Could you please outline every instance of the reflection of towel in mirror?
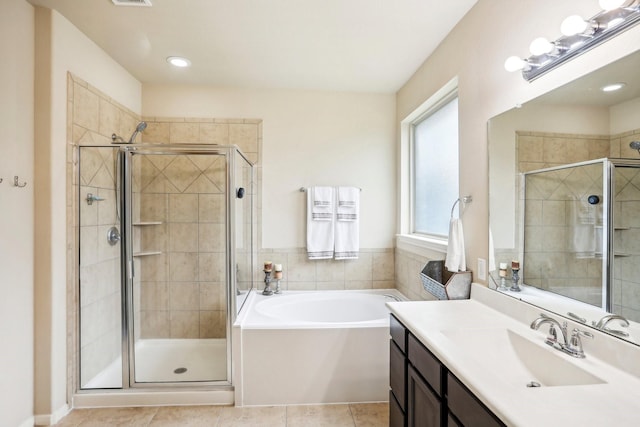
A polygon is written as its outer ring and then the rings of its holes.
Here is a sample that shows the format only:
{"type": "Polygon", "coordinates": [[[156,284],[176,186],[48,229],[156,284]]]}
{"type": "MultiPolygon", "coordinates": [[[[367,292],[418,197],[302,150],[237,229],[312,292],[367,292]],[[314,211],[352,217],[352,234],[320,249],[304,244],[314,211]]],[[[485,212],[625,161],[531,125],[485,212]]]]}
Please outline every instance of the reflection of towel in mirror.
{"type": "Polygon", "coordinates": [[[596,215],[596,208],[589,204],[587,200],[579,199],[575,199],[570,205],[571,209],[570,224],[571,229],[570,234],[569,248],[576,258],[594,258],[596,251],[596,237],[595,233],[596,215]]]}
{"type": "Polygon", "coordinates": [[[446,269],[451,272],[466,271],[466,265],[463,230],[461,218],[452,218],[450,224],[447,252],[445,264],[446,269]]]}

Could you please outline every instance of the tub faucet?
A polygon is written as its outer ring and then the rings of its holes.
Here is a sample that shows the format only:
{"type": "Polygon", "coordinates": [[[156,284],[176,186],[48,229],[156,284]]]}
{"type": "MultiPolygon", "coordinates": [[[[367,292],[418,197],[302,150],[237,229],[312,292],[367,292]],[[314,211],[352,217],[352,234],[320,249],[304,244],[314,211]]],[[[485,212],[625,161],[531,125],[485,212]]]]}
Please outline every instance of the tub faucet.
{"type": "Polygon", "coordinates": [[[547,323],[550,324],[549,330],[549,334],[545,340],[545,343],[557,349],[563,350],[568,344],[567,337],[567,323],[565,322],[561,325],[558,321],[542,313],[541,313],[539,318],[535,319],[530,325],[531,329],[538,330],[540,326],[547,323]],[[558,337],[557,330],[559,329],[562,335],[562,341],[560,344],[558,341],[558,337]]]}

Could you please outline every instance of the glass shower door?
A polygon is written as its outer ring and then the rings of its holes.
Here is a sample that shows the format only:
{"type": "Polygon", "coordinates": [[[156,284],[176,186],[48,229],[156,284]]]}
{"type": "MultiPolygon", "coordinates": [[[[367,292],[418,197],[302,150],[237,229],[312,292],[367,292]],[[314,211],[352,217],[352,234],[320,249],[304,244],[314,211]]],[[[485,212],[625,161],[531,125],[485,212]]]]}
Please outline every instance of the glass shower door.
{"type": "Polygon", "coordinates": [[[613,160],[612,177],[612,222],[611,229],[612,237],[612,265],[609,291],[610,295],[604,307],[609,312],[619,314],[633,321],[640,322],[640,293],[636,290],[640,289],[640,278],[638,266],[640,262],[640,246],[638,236],[640,236],[640,176],[640,164],[636,161],[629,161],[613,160]]]}
{"type": "Polygon", "coordinates": [[[567,297],[598,306],[602,304],[606,280],[602,278],[608,258],[608,232],[603,228],[607,221],[608,192],[604,185],[606,163],[602,159],[533,171],[524,173],[524,264],[523,279],[526,283],[567,297]]]}
{"type": "Polygon", "coordinates": [[[130,222],[128,229],[132,237],[128,255],[132,268],[129,276],[131,305],[129,316],[133,321],[129,343],[132,363],[131,383],[186,382],[227,381],[227,240],[228,225],[227,210],[227,155],[223,152],[209,152],[187,151],[180,153],[159,150],[129,151],[130,192],[127,203],[130,222]]]}
{"type": "Polygon", "coordinates": [[[78,179],[79,251],[79,350],[80,354],[79,367],[79,385],[81,389],[122,388],[122,297],[120,223],[121,213],[119,209],[117,185],[117,147],[78,147],[78,179]]]}

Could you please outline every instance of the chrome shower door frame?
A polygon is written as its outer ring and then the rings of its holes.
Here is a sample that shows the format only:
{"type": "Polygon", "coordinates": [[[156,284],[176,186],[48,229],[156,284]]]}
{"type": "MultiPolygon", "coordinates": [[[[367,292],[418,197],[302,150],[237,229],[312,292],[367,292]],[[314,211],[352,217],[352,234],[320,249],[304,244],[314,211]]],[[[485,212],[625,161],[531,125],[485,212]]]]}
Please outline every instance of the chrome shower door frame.
{"type": "MultiPolygon", "coordinates": [[[[122,389],[164,389],[171,388],[200,390],[204,389],[231,389],[233,383],[232,326],[237,314],[236,303],[237,276],[236,271],[236,249],[235,232],[236,222],[235,190],[237,177],[233,176],[236,169],[236,152],[251,166],[253,165],[236,146],[226,146],[191,144],[170,145],[166,144],[114,144],[101,146],[95,145],[78,145],[78,151],[82,148],[108,148],[117,150],[117,162],[119,170],[115,172],[120,183],[116,183],[116,195],[120,213],[121,243],[121,303],[122,389]],[[136,382],[135,367],[134,295],[133,226],[132,156],[147,155],[211,155],[222,156],[225,160],[225,195],[224,200],[225,216],[225,272],[224,276],[226,297],[226,380],[177,382],[136,382]]],[[[78,375],[77,391],[83,393],[100,389],[83,389],[78,375]]],[[[255,262],[255,247],[251,246],[251,270],[255,262]]],[[[250,233],[253,245],[254,221],[252,217],[250,233]]],[[[253,185],[255,171],[251,169],[251,185],[253,185]]],[[[78,322],[78,339],[80,339],[80,322],[78,322]]],[[[250,209],[253,216],[253,203],[250,209]]]]}

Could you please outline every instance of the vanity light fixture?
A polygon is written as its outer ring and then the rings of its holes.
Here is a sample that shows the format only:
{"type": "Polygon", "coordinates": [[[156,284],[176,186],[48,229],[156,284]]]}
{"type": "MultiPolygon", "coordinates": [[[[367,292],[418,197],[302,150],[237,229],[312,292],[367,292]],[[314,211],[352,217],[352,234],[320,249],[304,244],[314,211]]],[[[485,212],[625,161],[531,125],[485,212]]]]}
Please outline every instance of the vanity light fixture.
{"type": "Polygon", "coordinates": [[[560,29],[563,35],[554,41],[541,37],[534,39],[530,46],[531,57],[523,58],[515,56],[509,57],[504,64],[506,70],[512,72],[521,70],[524,80],[531,81],[569,60],[595,47],[609,39],[634,26],[640,22],[640,0],[599,0],[599,5],[603,10],[589,19],[584,19],[578,15],[571,15],[562,22],[560,29]]]}
{"type": "Polygon", "coordinates": [[[171,56],[166,58],[167,62],[174,66],[182,68],[188,67],[191,65],[191,61],[185,58],[176,56],[171,56]]]}

